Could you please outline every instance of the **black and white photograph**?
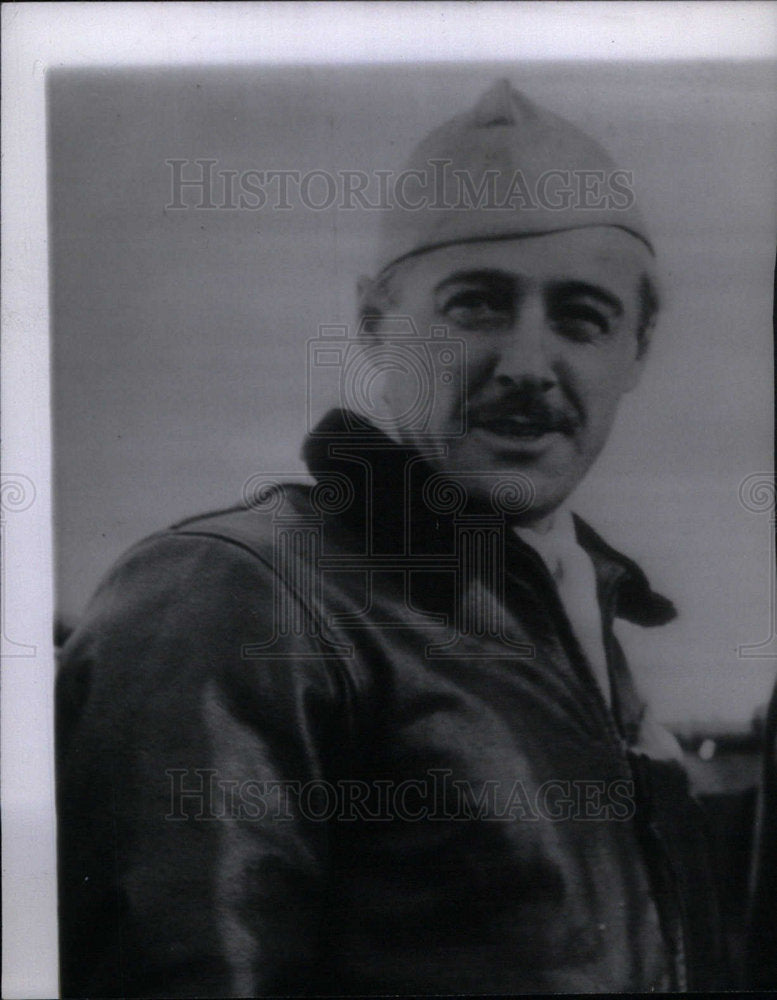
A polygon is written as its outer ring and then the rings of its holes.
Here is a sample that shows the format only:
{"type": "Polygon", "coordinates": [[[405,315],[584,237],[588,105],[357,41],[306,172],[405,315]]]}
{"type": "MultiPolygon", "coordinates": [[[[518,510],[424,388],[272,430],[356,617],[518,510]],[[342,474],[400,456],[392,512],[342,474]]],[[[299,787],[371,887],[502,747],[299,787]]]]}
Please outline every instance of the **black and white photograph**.
{"type": "Polygon", "coordinates": [[[94,997],[423,996],[777,990],[777,621],[775,609],[774,284],[777,235],[777,12],[769,3],[12,4],[5,7],[4,135],[13,140],[3,191],[3,746],[4,996],[94,997]],[[37,54],[31,40],[61,24],[62,35],[37,54]]]}

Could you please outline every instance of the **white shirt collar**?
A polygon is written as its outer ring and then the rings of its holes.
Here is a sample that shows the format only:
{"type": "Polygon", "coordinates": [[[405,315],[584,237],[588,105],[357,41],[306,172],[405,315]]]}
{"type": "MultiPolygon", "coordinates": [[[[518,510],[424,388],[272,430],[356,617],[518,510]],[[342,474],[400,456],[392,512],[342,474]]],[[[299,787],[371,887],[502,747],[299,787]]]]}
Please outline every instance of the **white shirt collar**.
{"type": "Polygon", "coordinates": [[[595,568],[589,554],[578,544],[572,512],[564,506],[555,512],[552,521],[543,525],[544,531],[527,528],[516,528],[516,534],[541,556],[555,583],[573,630],[587,658],[597,682],[607,702],[611,700],[610,682],[603,639],[601,611],[598,600],[595,568]]]}
{"type": "Polygon", "coordinates": [[[554,511],[550,519],[544,523],[542,529],[531,527],[515,527],[516,534],[542,557],[554,579],[558,579],[560,572],[560,562],[565,557],[569,558],[569,553],[575,553],[579,546],[577,540],[574,522],[571,510],[565,505],[554,511]]]}

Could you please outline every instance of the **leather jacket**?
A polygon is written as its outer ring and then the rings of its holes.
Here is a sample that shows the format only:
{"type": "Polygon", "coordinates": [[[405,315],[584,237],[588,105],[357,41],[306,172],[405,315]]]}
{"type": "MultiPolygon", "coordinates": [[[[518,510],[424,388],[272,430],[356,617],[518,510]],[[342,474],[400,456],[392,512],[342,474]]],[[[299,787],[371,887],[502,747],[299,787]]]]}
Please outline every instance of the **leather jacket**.
{"type": "Polygon", "coordinates": [[[637,748],[644,709],[611,626],[616,615],[650,628],[672,619],[674,607],[652,591],[641,570],[577,519],[576,533],[595,565],[614,703],[605,702],[542,560],[491,510],[471,510],[418,458],[336,411],[307,440],[303,454],[318,484],[258,489],[241,508],[189,520],[136,545],[109,574],[65,649],[58,690],[58,728],[62,983],[65,996],[122,996],[487,993],[645,991],[718,987],[719,932],[702,818],[678,763],[652,759],[637,748]]]}

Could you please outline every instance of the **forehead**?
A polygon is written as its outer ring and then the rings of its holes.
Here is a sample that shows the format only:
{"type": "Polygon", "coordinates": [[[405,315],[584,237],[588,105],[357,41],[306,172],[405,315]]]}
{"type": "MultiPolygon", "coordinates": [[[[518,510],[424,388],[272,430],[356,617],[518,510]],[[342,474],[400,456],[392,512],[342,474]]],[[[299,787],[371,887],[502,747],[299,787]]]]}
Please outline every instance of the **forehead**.
{"type": "Polygon", "coordinates": [[[430,290],[449,277],[458,273],[493,271],[513,276],[517,282],[539,284],[572,281],[598,285],[626,299],[634,296],[640,275],[653,270],[653,258],[644,243],[626,231],[612,227],[592,227],[581,229],[510,239],[473,242],[435,249],[408,261],[407,277],[417,291],[430,290]]]}

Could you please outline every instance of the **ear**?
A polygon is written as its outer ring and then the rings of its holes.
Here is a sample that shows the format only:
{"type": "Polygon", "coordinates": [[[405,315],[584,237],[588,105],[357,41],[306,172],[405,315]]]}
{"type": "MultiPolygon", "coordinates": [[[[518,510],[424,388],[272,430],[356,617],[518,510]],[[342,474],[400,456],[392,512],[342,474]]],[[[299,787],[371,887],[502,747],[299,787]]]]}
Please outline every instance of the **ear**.
{"type": "Polygon", "coordinates": [[[635,332],[636,340],[636,357],[632,374],[632,381],[627,390],[632,389],[639,382],[650,348],[660,306],[660,297],[656,274],[654,268],[644,270],[639,280],[637,299],[637,307],[638,311],[637,324],[635,332]]]}
{"type": "Polygon", "coordinates": [[[363,315],[366,309],[370,308],[374,311],[375,301],[376,284],[373,278],[367,275],[360,275],[357,280],[356,286],[357,294],[357,307],[359,315],[363,315]]]}
{"type": "Polygon", "coordinates": [[[646,364],[649,351],[649,331],[645,331],[645,338],[640,345],[637,352],[630,362],[630,367],[626,374],[624,382],[624,392],[629,392],[636,388],[640,381],[646,364]]]}
{"type": "Polygon", "coordinates": [[[380,316],[381,311],[377,304],[377,297],[376,282],[369,275],[361,275],[357,280],[357,315],[359,319],[359,339],[371,339],[375,334],[377,325],[375,319],[380,316]]]}

